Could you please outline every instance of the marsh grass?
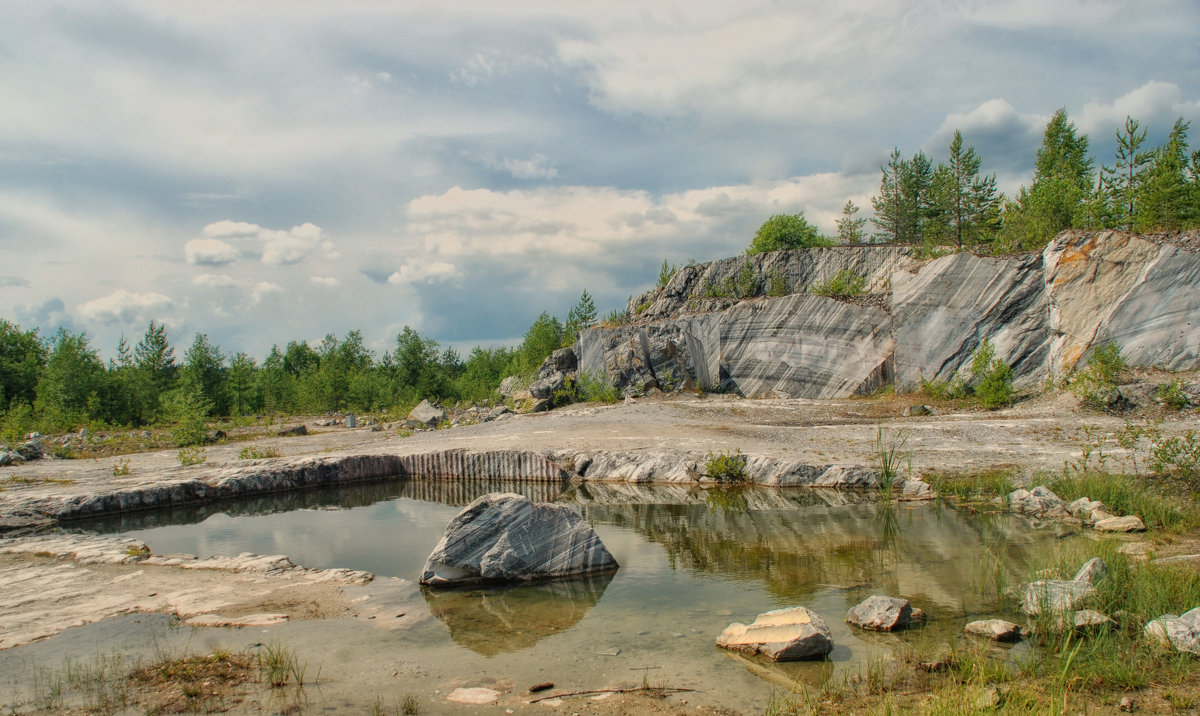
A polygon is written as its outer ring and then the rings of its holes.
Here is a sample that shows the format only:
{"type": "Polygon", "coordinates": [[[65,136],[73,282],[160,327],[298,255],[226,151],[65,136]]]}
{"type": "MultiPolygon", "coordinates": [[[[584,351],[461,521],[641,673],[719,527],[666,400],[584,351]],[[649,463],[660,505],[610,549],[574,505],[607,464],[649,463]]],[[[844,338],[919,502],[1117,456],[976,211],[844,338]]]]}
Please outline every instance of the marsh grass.
{"type": "Polygon", "coordinates": [[[1140,516],[1148,528],[1171,530],[1195,529],[1200,527],[1200,511],[1193,501],[1164,489],[1152,479],[1109,472],[1086,471],[1082,472],[1066,472],[1048,481],[1047,486],[1063,499],[1069,501],[1085,496],[1103,502],[1108,512],[1118,515],[1130,514],[1140,516]]]}
{"type": "Polygon", "coordinates": [[[1001,469],[974,473],[931,473],[924,475],[924,479],[943,497],[952,497],[965,502],[983,501],[1006,496],[1015,488],[1014,471],[1005,469],[1001,469]]]}

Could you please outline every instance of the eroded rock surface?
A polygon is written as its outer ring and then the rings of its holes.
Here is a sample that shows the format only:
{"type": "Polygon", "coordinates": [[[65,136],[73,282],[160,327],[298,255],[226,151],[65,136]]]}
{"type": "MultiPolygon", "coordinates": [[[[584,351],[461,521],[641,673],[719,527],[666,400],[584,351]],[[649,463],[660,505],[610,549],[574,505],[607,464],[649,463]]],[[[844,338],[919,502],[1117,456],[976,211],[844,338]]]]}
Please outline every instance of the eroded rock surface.
{"type": "Polygon", "coordinates": [[[1015,642],[1021,639],[1021,627],[1014,623],[1001,619],[973,620],[965,625],[964,629],[966,633],[985,637],[994,641],[1005,642],[1015,642]]]}
{"type": "Polygon", "coordinates": [[[589,574],[614,570],[618,565],[594,531],[577,513],[564,506],[549,504],[535,504],[523,496],[512,493],[490,493],[474,501],[450,521],[444,535],[427,560],[420,578],[420,584],[449,585],[497,581],[519,581],[589,574]]]}
{"type": "Polygon", "coordinates": [[[1166,614],[1146,624],[1143,630],[1145,636],[1166,646],[1170,646],[1178,650],[1200,655],[1200,607],[1187,611],[1182,615],[1166,614]]]}
{"type": "Polygon", "coordinates": [[[833,650],[833,642],[830,630],[819,615],[804,607],[793,607],[762,613],[750,625],[734,622],[717,637],[717,646],[750,655],[761,654],[775,661],[822,659],[833,650]]]}
{"type": "Polygon", "coordinates": [[[1038,580],[1025,585],[1022,594],[1021,610],[1029,616],[1036,616],[1043,613],[1054,614],[1064,614],[1073,612],[1087,599],[1095,594],[1094,580],[1104,574],[1106,568],[1104,562],[1099,558],[1093,558],[1083,565],[1072,580],[1038,580]]]}

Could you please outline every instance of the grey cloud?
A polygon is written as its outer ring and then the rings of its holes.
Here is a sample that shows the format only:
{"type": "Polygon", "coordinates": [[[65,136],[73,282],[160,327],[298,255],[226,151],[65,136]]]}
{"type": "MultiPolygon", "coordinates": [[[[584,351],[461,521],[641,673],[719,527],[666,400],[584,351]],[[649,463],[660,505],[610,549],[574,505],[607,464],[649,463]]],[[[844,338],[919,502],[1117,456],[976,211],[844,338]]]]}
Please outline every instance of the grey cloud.
{"type": "Polygon", "coordinates": [[[30,285],[29,281],[23,278],[15,276],[0,276],[0,287],[29,287],[30,285]]]}

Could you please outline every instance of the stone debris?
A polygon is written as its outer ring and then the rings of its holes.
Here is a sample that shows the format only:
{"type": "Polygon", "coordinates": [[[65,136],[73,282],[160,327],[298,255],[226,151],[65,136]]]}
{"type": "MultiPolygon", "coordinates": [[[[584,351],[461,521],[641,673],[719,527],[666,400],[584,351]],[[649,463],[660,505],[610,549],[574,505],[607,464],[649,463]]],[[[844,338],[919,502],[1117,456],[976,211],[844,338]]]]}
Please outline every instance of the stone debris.
{"type": "Polygon", "coordinates": [[[761,613],[750,626],[736,622],[727,627],[716,639],[717,646],[748,655],[760,654],[774,661],[785,661],[823,659],[833,650],[833,642],[830,630],[819,615],[804,607],[792,607],[761,613]]]}
{"type": "Polygon", "coordinates": [[[1001,619],[976,620],[965,625],[964,629],[966,633],[985,637],[997,642],[1015,642],[1020,640],[1022,634],[1021,627],[1014,623],[1001,619]]]}
{"type": "Polygon", "coordinates": [[[497,581],[514,581],[582,575],[614,570],[619,566],[594,531],[577,513],[565,506],[549,504],[535,504],[525,497],[512,493],[490,493],[475,500],[450,521],[443,537],[428,558],[420,576],[421,584],[444,585],[497,581]]]}
{"type": "Polygon", "coordinates": [[[429,427],[435,427],[447,419],[447,414],[445,410],[430,403],[427,399],[423,399],[418,405],[411,410],[406,419],[429,427]]]}
{"type": "Polygon", "coordinates": [[[845,622],[864,629],[878,631],[892,631],[902,629],[908,626],[911,620],[913,610],[908,600],[881,595],[872,595],[849,610],[845,617],[845,622]]]}
{"type": "Polygon", "coordinates": [[[1102,532],[1137,532],[1146,530],[1142,520],[1136,516],[1115,516],[1107,512],[1102,502],[1091,500],[1085,496],[1071,502],[1067,503],[1043,484],[1030,490],[1018,488],[1003,498],[997,498],[996,503],[1002,505],[1006,503],[1011,511],[1033,517],[1083,524],[1102,532]]]}

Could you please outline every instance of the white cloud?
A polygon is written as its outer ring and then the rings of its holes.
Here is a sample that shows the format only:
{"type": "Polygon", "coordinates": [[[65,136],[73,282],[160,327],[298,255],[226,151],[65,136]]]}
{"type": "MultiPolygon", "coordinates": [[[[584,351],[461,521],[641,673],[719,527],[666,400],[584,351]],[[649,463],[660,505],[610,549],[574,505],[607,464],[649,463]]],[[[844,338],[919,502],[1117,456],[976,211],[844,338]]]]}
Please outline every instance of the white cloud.
{"type": "Polygon", "coordinates": [[[219,239],[211,238],[209,239],[195,239],[188,241],[185,247],[185,258],[189,264],[208,265],[222,265],[234,262],[238,256],[237,250],[226,242],[219,239]]]}
{"type": "Polygon", "coordinates": [[[309,281],[313,284],[328,287],[336,287],[340,285],[340,281],[336,278],[332,277],[311,276],[309,281]]]}
{"type": "Polygon", "coordinates": [[[285,292],[283,287],[273,283],[264,281],[260,281],[252,285],[249,289],[249,295],[252,303],[260,303],[266,296],[285,292]]]}
{"type": "Polygon", "coordinates": [[[456,276],[458,272],[453,264],[443,261],[437,261],[425,262],[417,260],[408,262],[388,277],[387,283],[394,285],[409,284],[419,282],[433,282],[442,281],[456,276]]]}
{"type": "Polygon", "coordinates": [[[192,279],[194,285],[212,288],[224,288],[237,286],[237,282],[231,277],[227,275],[211,274],[201,274],[192,279]]]}
{"type": "Polygon", "coordinates": [[[266,296],[284,292],[283,286],[270,282],[240,279],[221,274],[201,274],[192,279],[192,283],[197,286],[214,289],[232,289],[234,293],[243,297],[251,305],[260,303],[266,296]]]}
{"type": "Polygon", "coordinates": [[[1200,99],[1188,100],[1184,98],[1181,88],[1175,83],[1152,80],[1110,102],[1091,101],[1085,104],[1077,122],[1079,129],[1093,137],[1102,136],[1106,139],[1123,126],[1127,116],[1139,121],[1143,128],[1154,128],[1165,134],[1178,116],[1195,118],[1200,116],[1200,99]]]}
{"type": "Polygon", "coordinates": [[[141,293],[131,292],[125,289],[118,289],[109,295],[89,301],[78,306],[77,310],[84,319],[106,324],[121,323],[139,323],[158,318],[159,314],[174,308],[174,302],[167,296],[153,292],[141,293]]]}
{"type": "Polygon", "coordinates": [[[263,227],[257,224],[227,220],[223,220],[206,225],[201,233],[214,238],[193,240],[188,243],[189,251],[193,248],[196,255],[208,259],[204,261],[194,260],[189,252],[189,262],[215,265],[236,260],[237,250],[221,239],[236,240],[240,242],[257,242],[262,262],[266,264],[283,265],[295,264],[304,260],[320,245],[326,250],[326,258],[337,258],[337,254],[330,242],[321,242],[323,230],[314,224],[307,222],[287,230],[276,230],[263,227]]]}
{"type": "Polygon", "coordinates": [[[479,163],[495,172],[501,172],[518,179],[544,179],[553,178],[558,175],[558,170],[545,155],[535,154],[527,159],[518,159],[510,157],[498,158],[491,152],[479,153],[464,151],[463,156],[479,163]]]}

